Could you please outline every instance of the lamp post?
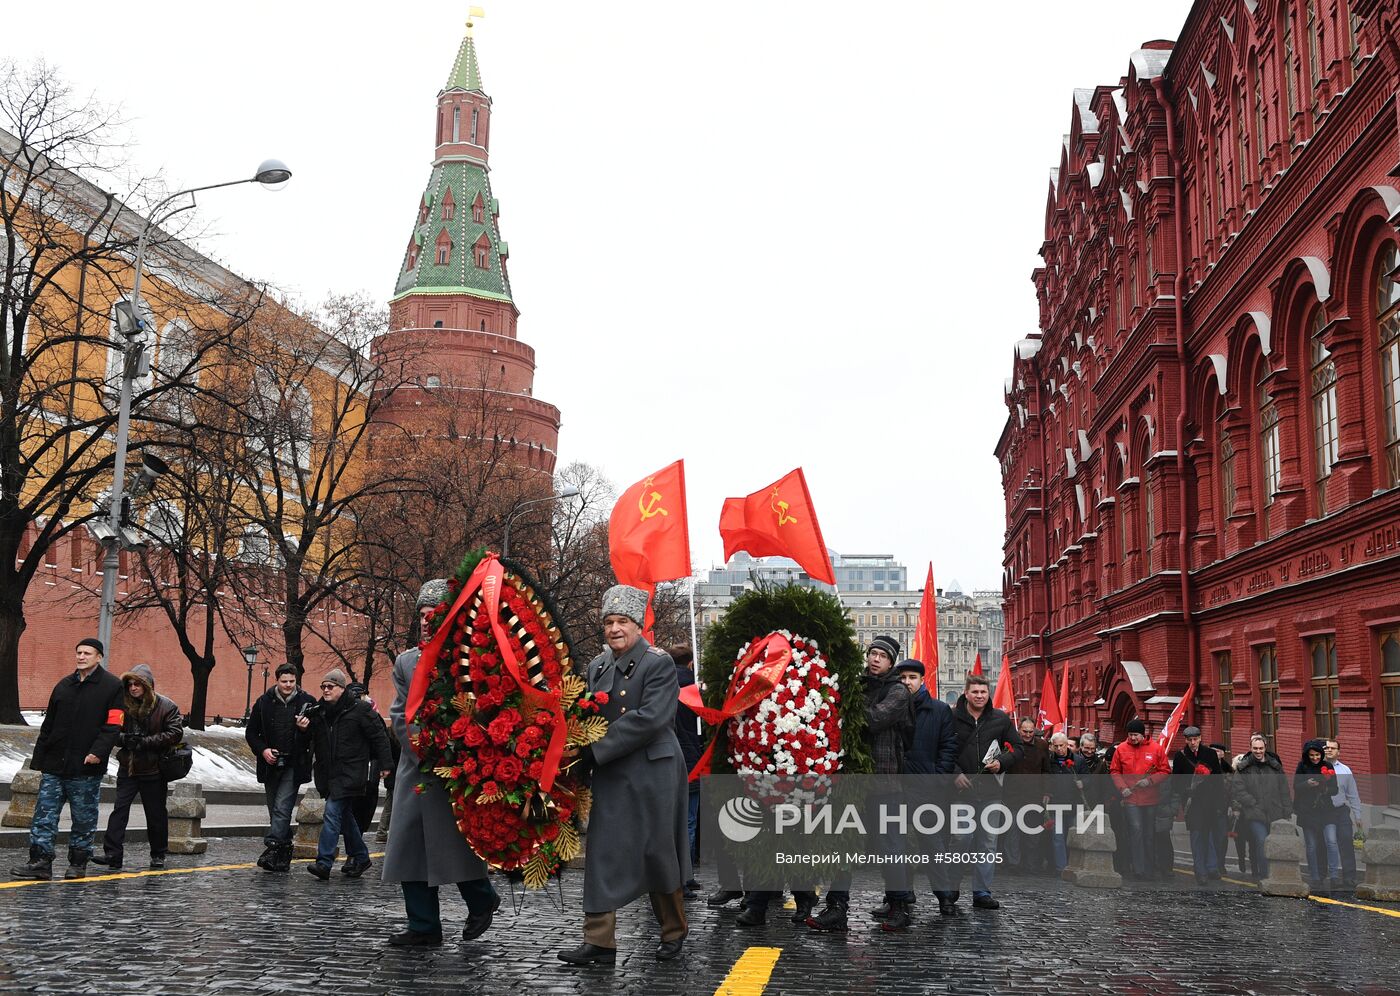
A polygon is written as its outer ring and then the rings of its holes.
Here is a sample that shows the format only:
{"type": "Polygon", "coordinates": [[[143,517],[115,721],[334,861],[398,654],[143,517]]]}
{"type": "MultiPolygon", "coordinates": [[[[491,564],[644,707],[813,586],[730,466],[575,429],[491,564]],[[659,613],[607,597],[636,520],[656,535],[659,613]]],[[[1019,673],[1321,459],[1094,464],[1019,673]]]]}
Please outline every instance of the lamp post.
{"type": "MultiPolygon", "coordinates": [[[[254,644],[241,649],[247,668],[247,690],[245,699],[244,727],[248,723],[251,713],[251,684],[253,672],[258,659],[258,647],[254,644]]],[[[266,683],[266,665],[263,670],[266,683]]]]}
{"type": "MultiPolygon", "coordinates": [[[[116,606],[116,587],[120,564],[119,553],[124,548],[131,549],[140,539],[124,535],[126,454],[133,383],[145,364],[144,322],[141,313],[140,294],[144,254],[149,233],[161,210],[177,198],[209,190],[248,183],[257,183],[278,190],[291,178],[291,172],[280,160],[270,159],[261,163],[253,177],[182,190],[167,196],[150,211],[140,232],[134,264],[134,280],[130,299],[117,307],[117,329],[125,340],[123,374],[120,390],[113,481],[106,524],[100,539],[105,550],[98,638],[105,648],[104,665],[112,659],[111,635],[116,606]]],[[[195,206],[192,197],[190,203],[171,212],[167,217],[195,206]]]]}
{"type": "Polygon", "coordinates": [[[515,506],[507,516],[504,531],[501,556],[504,558],[509,556],[511,527],[513,521],[520,511],[532,505],[580,495],[579,488],[571,486],[556,494],[552,494],[523,502],[515,506]]]}

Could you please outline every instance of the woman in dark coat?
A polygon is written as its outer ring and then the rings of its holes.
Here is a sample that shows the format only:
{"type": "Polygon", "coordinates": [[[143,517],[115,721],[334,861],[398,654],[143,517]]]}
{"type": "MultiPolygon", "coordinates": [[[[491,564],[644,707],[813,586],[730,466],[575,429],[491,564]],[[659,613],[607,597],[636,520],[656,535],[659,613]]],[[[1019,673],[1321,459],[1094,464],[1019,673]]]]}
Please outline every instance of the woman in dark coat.
{"type": "Polygon", "coordinates": [[[180,710],[171,699],[155,693],[153,672],[147,664],[138,664],[123,676],[125,721],[119,740],[116,801],[108,822],[103,845],[104,854],[93,858],[94,863],[105,865],[112,871],[121,870],[124,858],[124,839],[132,803],[140,795],[147,824],[151,869],[164,869],[168,843],[167,787],[159,769],[159,757],[182,740],[183,726],[180,710]]]}
{"type": "Polygon", "coordinates": [[[1250,836],[1250,855],[1253,877],[1260,879],[1268,876],[1268,861],[1264,854],[1264,845],[1272,821],[1290,818],[1292,811],[1288,780],[1279,757],[1267,751],[1266,741],[1261,733],[1251,736],[1251,750],[1238,761],[1232,786],[1233,804],[1240,812],[1237,834],[1241,829],[1250,836]]]}
{"type": "Polygon", "coordinates": [[[1332,798],[1338,791],[1335,771],[1324,758],[1325,741],[1313,738],[1304,744],[1303,755],[1296,769],[1293,782],[1297,821],[1303,833],[1311,888],[1316,891],[1328,880],[1334,887],[1339,886],[1341,877],[1340,854],[1332,798]],[[1322,863],[1325,848],[1326,867],[1322,863]]]}

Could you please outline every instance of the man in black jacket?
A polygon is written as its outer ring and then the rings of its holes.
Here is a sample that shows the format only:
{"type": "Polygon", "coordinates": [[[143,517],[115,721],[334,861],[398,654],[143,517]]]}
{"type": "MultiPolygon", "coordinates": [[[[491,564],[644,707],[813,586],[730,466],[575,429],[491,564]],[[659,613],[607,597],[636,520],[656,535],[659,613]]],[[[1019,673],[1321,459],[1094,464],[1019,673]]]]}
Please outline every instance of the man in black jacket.
{"type": "MultiPolygon", "coordinates": [[[[704,748],[699,719],[691,709],[678,702],[674,724],[678,741],[680,745],[687,772],[693,770],[703,753],[704,748]]],[[[697,833],[700,796],[700,784],[698,780],[688,781],[688,828],[692,868],[698,861],[697,833]]],[[[679,688],[696,684],[692,666],[694,654],[689,646],[679,645],[667,649],[675,663],[679,688]]],[[[688,899],[697,896],[699,884],[693,877],[685,883],[683,897],[688,899]]]]}
{"type": "Polygon", "coordinates": [[[1224,816],[1227,806],[1226,787],[1218,754],[1213,748],[1202,745],[1202,731],[1193,724],[1182,731],[1186,746],[1179,750],[1172,761],[1171,804],[1173,811],[1179,806],[1184,809],[1193,859],[1194,872],[1197,884],[1203,886],[1210,880],[1222,878],[1224,859],[1216,850],[1217,825],[1224,816]]]}
{"type": "Polygon", "coordinates": [[[291,819],[299,787],[312,778],[311,734],[297,728],[296,717],[317,701],[299,687],[296,667],[288,662],[277,667],[275,684],[253,704],[244,736],[257,761],[257,780],[264,785],[270,827],[264,838],[265,849],[256,863],[266,871],[289,871],[292,853],[291,819]]]}
{"type": "Polygon", "coordinates": [[[956,847],[980,856],[973,864],[973,907],[977,909],[998,909],[1001,904],[990,895],[998,836],[986,828],[984,816],[987,807],[1001,800],[1003,771],[1023,756],[1023,742],[1009,716],[991,705],[989,682],[985,675],[968,674],[963,692],[952,711],[958,740],[958,753],[955,761],[957,794],[954,805],[961,804],[973,806],[975,827],[972,832],[955,835],[956,847]]]}
{"type": "MultiPolygon", "coordinates": [[[[949,776],[953,775],[958,746],[951,708],[942,700],[933,698],[925,683],[926,669],[922,661],[906,660],[897,665],[896,672],[912,696],[914,723],[912,738],[904,757],[904,769],[907,774],[925,776],[949,776]]],[[[947,826],[939,832],[929,835],[922,843],[923,851],[930,856],[928,875],[942,915],[953,915],[956,911],[948,868],[937,856],[947,851],[947,826]]],[[[910,800],[913,807],[931,801],[941,806],[946,803],[946,778],[921,778],[914,781],[916,798],[910,800]]],[[[897,930],[909,926],[911,917],[907,907],[890,912],[882,926],[886,929],[897,930]]]]}
{"type": "Polygon", "coordinates": [[[89,638],[80,641],[75,650],[76,671],[58,682],[52,692],[29,766],[43,773],[31,827],[29,862],[10,869],[15,878],[48,880],[52,877],[53,843],[64,803],[69,804],[72,821],[66,879],[83,879],[91,853],[97,820],[101,779],[124,722],[123,685],[117,677],[100,666],[105,649],[97,639],[89,638]]]}
{"type": "Polygon", "coordinates": [[[348,857],[341,874],[358,879],[371,865],[367,848],[351,810],[355,800],[364,793],[369,771],[377,771],[381,780],[390,773],[392,763],[386,730],[382,720],[367,703],[346,692],[347,678],[343,671],[333,668],[321,681],[322,700],[312,716],[300,716],[296,721],[298,728],[312,730],[315,756],[314,772],[315,784],[325,801],[323,822],[316,861],[307,867],[310,873],[323,881],[329,878],[339,838],[343,832],[348,857]]]}

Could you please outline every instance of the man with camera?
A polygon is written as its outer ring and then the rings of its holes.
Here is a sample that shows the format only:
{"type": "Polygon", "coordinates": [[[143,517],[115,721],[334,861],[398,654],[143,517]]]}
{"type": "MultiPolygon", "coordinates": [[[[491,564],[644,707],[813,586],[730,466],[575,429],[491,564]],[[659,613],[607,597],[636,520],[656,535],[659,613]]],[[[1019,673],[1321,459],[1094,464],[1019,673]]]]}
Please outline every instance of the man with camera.
{"type": "Polygon", "coordinates": [[[297,727],[296,719],[301,712],[315,704],[316,700],[298,687],[297,671],[294,665],[285,662],[276,669],[276,684],[254,702],[245,731],[245,738],[257,761],[257,780],[264,785],[269,816],[269,829],[264,838],[265,850],[256,863],[266,871],[289,871],[292,853],[291,818],[299,787],[312,778],[310,733],[297,727]]]}
{"type": "Polygon", "coordinates": [[[337,667],[326,674],[321,682],[322,701],[301,711],[295,722],[298,729],[311,731],[314,747],[314,781],[325,802],[323,821],[315,863],[308,866],[308,872],[324,882],[330,877],[339,837],[344,836],[347,858],[341,874],[358,879],[371,866],[368,850],[352,811],[353,805],[365,791],[370,771],[377,772],[380,779],[387,777],[393,764],[383,719],[364,700],[346,692],[347,676],[337,667]]]}

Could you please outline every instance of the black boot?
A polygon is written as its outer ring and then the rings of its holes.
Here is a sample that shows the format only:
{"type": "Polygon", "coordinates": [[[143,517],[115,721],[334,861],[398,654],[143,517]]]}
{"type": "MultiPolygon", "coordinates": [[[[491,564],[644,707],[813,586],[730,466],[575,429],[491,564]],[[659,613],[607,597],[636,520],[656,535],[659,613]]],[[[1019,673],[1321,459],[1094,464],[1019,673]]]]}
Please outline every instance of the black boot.
{"type": "Polygon", "coordinates": [[[720,908],[725,906],[733,900],[742,898],[744,894],[741,890],[732,890],[721,887],[713,891],[706,899],[707,906],[714,908],[720,908]]]}
{"type": "Polygon", "coordinates": [[[910,914],[909,905],[903,901],[890,901],[890,911],[881,924],[881,929],[885,931],[897,932],[907,930],[912,923],[912,918],[910,914]]]}
{"type": "Polygon", "coordinates": [[[11,876],[18,879],[51,880],[54,855],[46,851],[41,846],[31,845],[29,853],[29,860],[26,864],[15,866],[10,869],[11,876]]]}
{"type": "Polygon", "coordinates": [[[817,898],[815,892],[805,891],[795,891],[794,898],[796,909],[791,918],[791,922],[795,924],[803,924],[811,915],[817,904],[817,898]]]}
{"type": "Polygon", "coordinates": [[[257,867],[269,871],[274,871],[273,860],[275,856],[280,848],[280,844],[276,843],[268,843],[256,862],[257,867]]]}
{"type": "Polygon", "coordinates": [[[69,866],[63,877],[68,880],[72,880],[86,878],[86,866],[91,856],[91,851],[70,847],[68,851],[68,858],[69,866]]]}
{"type": "Polygon", "coordinates": [[[848,930],[847,915],[848,903],[843,900],[833,900],[829,898],[825,907],[821,913],[813,917],[808,917],[806,923],[809,928],[821,932],[839,932],[848,930]]]}
{"type": "Polygon", "coordinates": [[[766,903],[750,902],[735,920],[737,926],[745,927],[765,925],[768,907],[766,903]]]}
{"type": "Polygon", "coordinates": [[[278,872],[289,872],[293,853],[293,844],[288,843],[277,844],[277,849],[269,861],[268,870],[278,872]]]}
{"type": "Polygon", "coordinates": [[[895,903],[887,899],[883,904],[871,912],[871,918],[878,921],[882,921],[886,920],[892,915],[895,903]]]}

